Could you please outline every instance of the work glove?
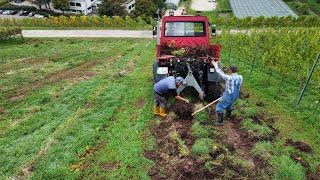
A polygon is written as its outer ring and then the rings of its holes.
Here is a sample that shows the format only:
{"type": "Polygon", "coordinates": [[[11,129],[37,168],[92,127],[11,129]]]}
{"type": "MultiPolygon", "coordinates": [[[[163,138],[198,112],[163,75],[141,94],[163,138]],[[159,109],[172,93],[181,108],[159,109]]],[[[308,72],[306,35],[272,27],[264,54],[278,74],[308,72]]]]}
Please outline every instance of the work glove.
{"type": "Polygon", "coordinates": [[[212,64],[215,68],[216,70],[218,67],[218,63],[216,61],[212,61],[212,64]]]}

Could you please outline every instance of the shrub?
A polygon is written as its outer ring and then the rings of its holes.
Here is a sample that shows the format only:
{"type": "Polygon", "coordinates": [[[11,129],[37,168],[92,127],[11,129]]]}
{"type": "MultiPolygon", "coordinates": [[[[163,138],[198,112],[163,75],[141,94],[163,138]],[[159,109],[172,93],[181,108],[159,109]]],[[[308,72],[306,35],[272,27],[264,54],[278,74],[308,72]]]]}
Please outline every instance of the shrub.
{"type": "Polygon", "coordinates": [[[0,10],[18,10],[33,11],[37,11],[37,8],[29,6],[18,6],[7,3],[7,4],[2,5],[0,8],[0,10]]]}
{"type": "Polygon", "coordinates": [[[4,30],[0,30],[0,42],[3,42],[11,40],[16,39],[17,35],[21,35],[17,37],[22,37],[21,30],[22,29],[2,29],[4,30]]]}
{"type": "Polygon", "coordinates": [[[87,16],[79,16],[81,17],[73,16],[68,17],[66,16],[49,16],[49,18],[38,19],[34,18],[25,18],[21,19],[7,18],[0,19],[0,26],[12,26],[35,27],[89,27],[99,27],[103,26],[108,27],[119,27],[142,28],[150,28],[151,26],[147,24],[140,19],[138,22],[128,17],[124,19],[120,17],[116,17],[112,18],[105,16],[102,17],[98,16],[89,17],[87,16]]]}

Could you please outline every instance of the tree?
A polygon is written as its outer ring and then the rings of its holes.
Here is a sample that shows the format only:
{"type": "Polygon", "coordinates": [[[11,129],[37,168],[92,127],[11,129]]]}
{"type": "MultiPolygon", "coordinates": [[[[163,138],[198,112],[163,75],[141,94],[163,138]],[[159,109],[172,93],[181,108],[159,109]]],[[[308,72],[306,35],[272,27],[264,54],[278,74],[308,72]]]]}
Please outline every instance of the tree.
{"type": "Polygon", "coordinates": [[[69,0],[52,0],[53,6],[55,9],[61,9],[63,13],[64,13],[64,12],[69,6],[69,0]]]}
{"type": "Polygon", "coordinates": [[[131,12],[130,16],[134,18],[139,17],[143,17],[144,20],[149,21],[150,21],[150,17],[154,17],[158,9],[160,10],[164,8],[165,6],[164,0],[136,0],[136,2],[135,9],[131,12]]]}
{"type": "Polygon", "coordinates": [[[42,7],[41,7],[43,3],[44,5],[44,0],[35,0],[34,3],[40,8],[38,9],[42,9],[42,7]]]}
{"type": "Polygon", "coordinates": [[[165,1],[163,0],[153,0],[154,3],[158,9],[166,8],[165,7],[165,1]]]}
{"type": "Polygon", "coordinates": [[[121,16],[123,17],[127,15],[127,13],[123,4],[124,1],[122,0],[103,0],[103,1],[100,7],[99,8],[99,13],[100,15],[113,16],[121,16]]]}

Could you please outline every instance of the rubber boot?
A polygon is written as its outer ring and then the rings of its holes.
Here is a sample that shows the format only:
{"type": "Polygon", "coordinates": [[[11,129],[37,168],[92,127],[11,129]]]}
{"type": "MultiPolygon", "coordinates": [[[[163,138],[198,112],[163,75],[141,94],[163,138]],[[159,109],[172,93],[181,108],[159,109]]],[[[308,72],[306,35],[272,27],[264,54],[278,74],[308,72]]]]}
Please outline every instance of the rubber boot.
{"type": "Polygon", "coordinates": [[[218,118],[216,122],[215,123],[216,126],[222,126],[223,124],[223,113],[218,113],[218,118]]]}
{"type": "Polygon", "coordinates": [[[166,112],[165,108],[161,108],[160,106],[160,111],[159,115],[162,117],[166,117],[168,114],[166,112]]]}
{"type": "Polygon", "coordinates": [[[154,105],[153,109],[154,115],[156,115],[160,116],[160,108],[158,106],[154,105]]]}
{"type": "Polygon", "coordinates": [[[227,118],[231,118],[232,110],[226,110],[226,116],[227,118]]]}

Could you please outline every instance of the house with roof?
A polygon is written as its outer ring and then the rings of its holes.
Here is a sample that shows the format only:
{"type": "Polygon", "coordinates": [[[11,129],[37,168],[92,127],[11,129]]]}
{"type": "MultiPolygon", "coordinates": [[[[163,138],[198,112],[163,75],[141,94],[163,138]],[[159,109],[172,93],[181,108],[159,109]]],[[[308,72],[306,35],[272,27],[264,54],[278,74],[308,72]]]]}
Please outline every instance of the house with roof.
{"type": "MultiPolygon", "coordinates": [[[[99,7],[102,3],[102,0],[69,0],[70,10],[71,13],[81,13],[86,15],[92,13],[92,12],[96,12],[99,7]]],[[[123,4],[125,7],[126,11],[127,11],[130,13],[134,8],[135,4],[135,0],[123,0],[123,4]]]]}

